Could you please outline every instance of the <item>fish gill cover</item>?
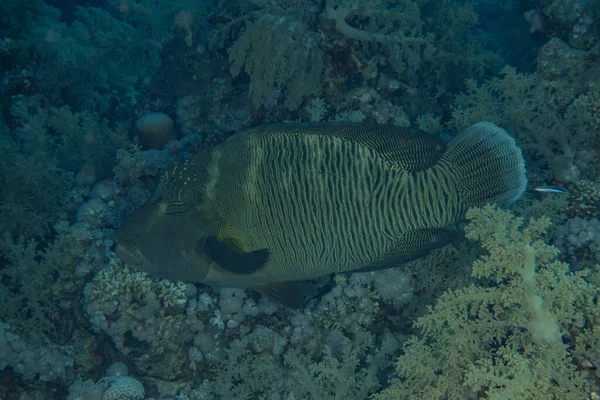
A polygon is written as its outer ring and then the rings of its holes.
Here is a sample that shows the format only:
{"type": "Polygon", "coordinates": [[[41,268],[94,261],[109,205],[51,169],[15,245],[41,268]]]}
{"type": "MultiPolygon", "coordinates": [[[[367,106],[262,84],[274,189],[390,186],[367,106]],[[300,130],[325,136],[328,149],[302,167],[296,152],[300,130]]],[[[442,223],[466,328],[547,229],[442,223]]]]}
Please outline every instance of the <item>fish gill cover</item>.
{"type": "MultiPolygon", "coordinates": [[[[0,7],[0,393],[2,399],[574,399],[599,399],[600,387],[600,85],[600,3],[587,0],[436,1],[432,0],[171,0],[41,1],[2,0],[0,7]],[[258,140],[243,153],[237,146],[245,134],[264,139],[269,129],[293,130],[304,123],[325,132],[323,140],[304,134],[292,151],[268,146],[258,140]],[[424,234],[391,230],[404,218],[422,222],[450,215],[439,204],[451,195],[472,207],[424,234]],[[334,266],[292,284],[267,268],[277,260],[302,260],[303,254],[312,254],[315,266],[334,266]],[[510,152],[484,153],[486,141],[470,149],[460,134],[482,124],[504,134],[510,152]],[[182,275],[179,282],[143,272],[148,248],[160,258],[159,268],[171,272],[187,268],[213,284],[234,277],[244,285],[206,285],[182,275]],[[154,206],[151,219],[133,229],[151,236],[145,247],[125,246],[117,229],[133,219],[145,202],[154,206]],[[332,138],[331,130],[343,126],[412,133],[417,136],[394,135],[391,141],[332,138]],[[564,194],[525,190],[521,162],[506,162],[506,153],[524,157],[529,188],[560,187],[564,194]],[[391,176],[400,180],[374,205],[366,188],[382,188],[391,176]],[[466,151],[460,161],[478,168],[457,170],[446,152],[452,146],[466,151]],[[167,236],[154,234],[166,215],[180,219],[167,236]],[[439,163],[453,173],[430,180],[418,178],[439,163]],[[280,167],[268,181],[264,160],[275,160],[280,167]],[[474,179],[482,190],[475,203],[466,184],[474,179]],[[256,272],[273,279],[269,286],[250,281],[256,272]],[[390,236],[374,236],[366,227],[379,227],[390,236]],[[394,202],[423,213],[404,214],[394,202]],[[188,181],[197,183],[198,191],[181,190],[188,181]],[[508,180],[503,165],[517,166],[508,180]],[[280,304],[293,295],[295,309],[280,304]],[[250,153],[251,168],[238,167],[250,153]],[[282,201],[286,188],[296,196],[282,201]],[[502,210],[484,202],[501,202],[502,210]],[[307,204],[317,198],[336,200],[307,204]],[[306,211],[313,219],[296,218],[306,211]]],[[[305,272],[312,264],[287,266],[305,272]]]]}

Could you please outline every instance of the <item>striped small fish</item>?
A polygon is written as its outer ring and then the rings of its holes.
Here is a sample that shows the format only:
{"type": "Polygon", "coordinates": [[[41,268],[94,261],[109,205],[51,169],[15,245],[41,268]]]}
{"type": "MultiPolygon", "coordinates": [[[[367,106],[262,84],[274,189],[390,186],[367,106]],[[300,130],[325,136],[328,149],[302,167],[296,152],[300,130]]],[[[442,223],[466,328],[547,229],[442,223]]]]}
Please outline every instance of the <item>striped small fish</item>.
{"type": "Polygon", "coordinates": [[[200,153],[167,171],[155,193],[116,233],[117,253],[124,262],[165,278],[223,286],[257,288],[289,305],[301,305],[302,293],[296,283],[333,273],[386,268],[422,256],[432,249],[448,244],[454,238],[454,227],[469,207],[492,203],[506,205],[517,199],[525,190],[527,183],[523,158],[512,137],[502,129],[488,122],[480,122],[470,127],[446,144],[422,131],[391,126],[338,124],[282,125],[253,129],[236,135],[221,145],[200,153]]]}

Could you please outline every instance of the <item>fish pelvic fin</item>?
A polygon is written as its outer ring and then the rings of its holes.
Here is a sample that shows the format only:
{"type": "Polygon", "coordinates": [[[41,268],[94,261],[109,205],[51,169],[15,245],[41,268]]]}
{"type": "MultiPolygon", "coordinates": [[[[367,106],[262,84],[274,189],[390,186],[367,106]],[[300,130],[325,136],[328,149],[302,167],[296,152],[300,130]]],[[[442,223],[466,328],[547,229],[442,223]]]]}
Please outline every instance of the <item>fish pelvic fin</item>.
{"type": "Polygon", "coordinates": [[[283,282],[279,283],[273,283],[256,287],[256,288],[260,293],[281,303],[287,307],[297,309],[301,308],[305,306],[305,294],[306,292],[304,284],[300,282],[283,282]]]}

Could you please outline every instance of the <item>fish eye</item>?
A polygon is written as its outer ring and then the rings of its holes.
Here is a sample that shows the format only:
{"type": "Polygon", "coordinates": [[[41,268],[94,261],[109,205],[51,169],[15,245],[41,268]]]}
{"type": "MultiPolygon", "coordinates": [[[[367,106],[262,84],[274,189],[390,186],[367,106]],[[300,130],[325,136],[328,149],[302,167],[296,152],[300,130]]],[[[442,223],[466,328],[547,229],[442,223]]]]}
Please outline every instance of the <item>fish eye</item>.
{"type": "Polygon", "coordinates": [[[156,204],[156,210],[161,213],[163,214],[167,213],[167,210],[169,206],[167,202],[165,201],[161,201],[156,204]]]}

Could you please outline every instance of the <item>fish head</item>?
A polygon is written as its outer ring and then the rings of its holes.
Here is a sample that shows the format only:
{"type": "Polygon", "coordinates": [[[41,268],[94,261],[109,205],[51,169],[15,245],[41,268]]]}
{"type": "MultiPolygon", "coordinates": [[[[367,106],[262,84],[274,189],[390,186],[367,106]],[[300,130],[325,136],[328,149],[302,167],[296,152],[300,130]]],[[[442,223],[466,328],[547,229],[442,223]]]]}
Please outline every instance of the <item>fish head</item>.
{"type": "MultiPolygon", "coordinates": [[[[115,252],[122,261],[142,271],[162,278],[192,282],[202,282],[210,267],[212,261],[201,253],[208,233],[203,225],[202,213],[197,199],[181,190],[159,190],[116,230],[115,235],[116,247],[115,252]]],[[[174,185],[168,185],[172,189],[174,185]]]]}

